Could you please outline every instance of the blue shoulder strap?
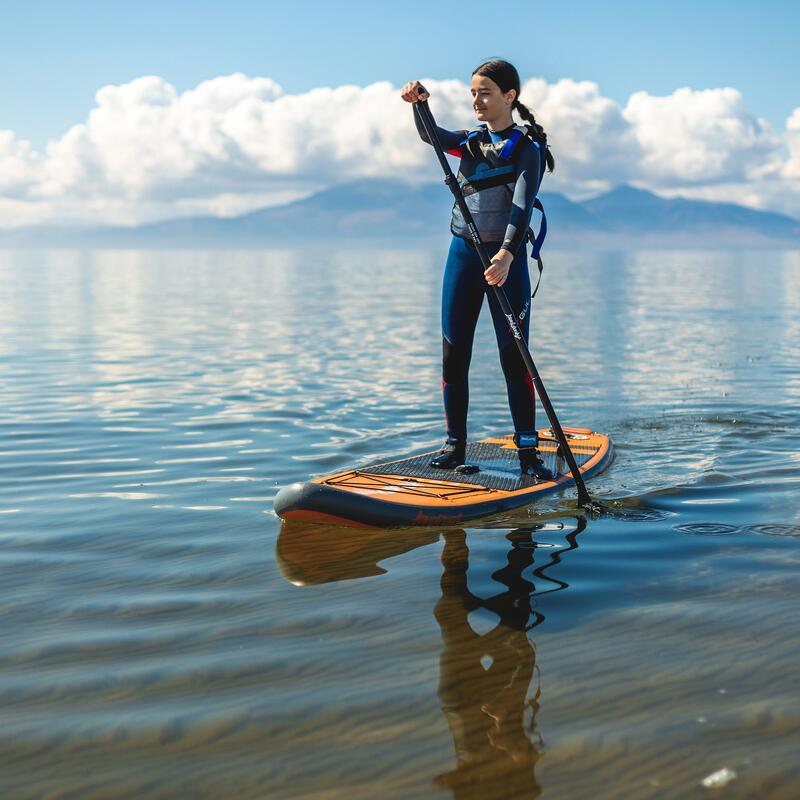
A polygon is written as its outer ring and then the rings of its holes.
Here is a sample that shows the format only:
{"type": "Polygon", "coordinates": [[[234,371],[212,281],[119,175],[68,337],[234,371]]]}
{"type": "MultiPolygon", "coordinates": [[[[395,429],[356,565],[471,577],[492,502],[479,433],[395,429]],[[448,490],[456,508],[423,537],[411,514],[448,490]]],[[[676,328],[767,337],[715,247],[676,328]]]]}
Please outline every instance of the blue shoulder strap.
{"type": "Polygon", "coordinates": [[[539,273],[536,285],[531,296],[531,300],[533,300],[539,288],[543,271],[543,264],[540,253],[547,231],[547,224],[546,217],[542,203],[538,197],[534,200],[534,208],[540,210],[542,217],[538,235],[534,236],[531,228],[528,229],[528,240],[532,244],[531,257],[536,259],[539,273]]]}
{"type": "Polygon", "coordinates": [[[538,235],[534,239],[532,230],[529,228],[528,237],[532,245],[532,257],[539,259],[540,251],[547,233],[547,222],[545,212],[542,204],[538,196],[534,201],[533,207],[541,212],[542,218],[538,235]]]}
{"type": "Polygon", "coordinates": [[[510,159],[513,152],[516,146],[523,134],[518,129],[514,129],[509,135],[499,153],[499,157],[506,160],[510,159]]]}
{"type": "Polygon", "coordinates": [[[459,143],[459,146],[462,147],[466,146],[469,151],[471,140],[477,137],[482,135],[483,130],[483,126],[468,131],[466,138],[459,143]]]}
{"type": "MultiPolygon", "coordinates": [[[[534,235],[532,228],[527,229],[527,240],[532,244],[531,256],[537,263],[539,274],[535,287],[530,300],[534,299],[540,285],[543,269],[543,263],[541,257],[541,249],[547,234],[547,222],[545,212],[541,202],[538,197],[534,199],[533,208],[541,211],[542,217],[538,234],[534,235]]],[[[515,145],[524,134],[517,129],[510,134],[509,139],[500,152],[501,157],[510,143],[512,151],[515,145]]],[[[530,142],[541,152],[546,150],[540,143],[531,137],[529,137],[530,142]]],[[[511,188],[506,185],[506,189],[509,194],[513,194],[511,188]]],[[[544,172],[542,167],[540,174],[540,180],[544,172]]],[[[544,166],[544,158],[541,162],[544,166]]]]}

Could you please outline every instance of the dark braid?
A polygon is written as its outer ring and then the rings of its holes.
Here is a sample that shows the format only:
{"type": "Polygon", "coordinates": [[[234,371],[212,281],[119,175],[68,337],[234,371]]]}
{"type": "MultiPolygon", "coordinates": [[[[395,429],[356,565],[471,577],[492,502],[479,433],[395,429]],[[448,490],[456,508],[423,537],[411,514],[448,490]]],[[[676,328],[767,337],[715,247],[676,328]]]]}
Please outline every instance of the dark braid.
{"type": "Polygon", "coordinates": [[[512,106],[531,127],[533,137],[544,149],[547,168],[551,173],[554,171],[554,158],[550,150],[547,146],[547,135],[542,126],[537,123],[533,114],[521,101],[515,99],[512,106]]]}
{"type": "Polygon", "coordinates": [[[492,80],[505,93],[513,89],[516,93],[512,108],[517,110],[522,118],[530,125],[532,137],[544,148],[546,166],[551,173],[554,169],[554,158],[547,144],[547,136],[542,126],[537,123],[531,111],[518,99],[520,94],[520,79],[516,68],[508,62],[500,59],[494,59],[485,62],[476,68],[472,74],[485,76],[492,80]]]}

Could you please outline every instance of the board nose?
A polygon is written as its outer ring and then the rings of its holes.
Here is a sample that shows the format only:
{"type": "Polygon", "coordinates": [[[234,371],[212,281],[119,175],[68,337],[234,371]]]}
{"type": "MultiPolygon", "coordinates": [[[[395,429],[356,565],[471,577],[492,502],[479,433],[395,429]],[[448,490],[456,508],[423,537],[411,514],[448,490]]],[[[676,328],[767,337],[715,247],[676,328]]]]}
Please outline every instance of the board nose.
{"type": "Polygon", "coordinates": [[[273,502],[273,509],[278,517],[284,518],[287,513],[302,507],[302,500],[305,484],[301,482],[297,482],[286,486],[280,489],[273,502]]]}

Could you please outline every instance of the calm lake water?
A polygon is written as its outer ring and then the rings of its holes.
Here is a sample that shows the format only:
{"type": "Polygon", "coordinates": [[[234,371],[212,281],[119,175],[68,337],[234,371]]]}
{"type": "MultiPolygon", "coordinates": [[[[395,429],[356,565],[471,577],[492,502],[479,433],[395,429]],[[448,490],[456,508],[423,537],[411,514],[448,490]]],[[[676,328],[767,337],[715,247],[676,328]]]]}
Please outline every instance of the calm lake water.
{"type": "MultiPolygon", "coordinates": [[[[371,531],[319,526],[283,526],[272,512],[272,497],[288,482],[441,443],[438,304],[443,247],[420,250],[339,250],[247,252],[0,252],[0,708],[0,795],[4,798],[797,798],[800,790],[800,252],[550,253],[534,312],[535,358],[562,422],[609,432],[617,445],[615,463],[588,486],[614,513],[586,520],[567,491],[540,505],[458,528],[371,531]]],[[[486,312],[479,326],[472,376],[471,438],[511,431],[492,330],[486,312]]]]}

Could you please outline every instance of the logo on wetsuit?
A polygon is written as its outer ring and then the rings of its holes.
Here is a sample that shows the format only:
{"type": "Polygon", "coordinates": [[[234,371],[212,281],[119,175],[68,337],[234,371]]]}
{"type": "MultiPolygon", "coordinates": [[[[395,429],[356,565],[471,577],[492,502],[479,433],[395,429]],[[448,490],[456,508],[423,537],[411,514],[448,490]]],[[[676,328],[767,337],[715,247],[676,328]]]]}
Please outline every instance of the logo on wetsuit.
{"type": "Polygon", "coordinates": [[[513,314],[505,314],[505,315],[515,339],[521,340],[522,336],[519,327],[515,318],[513,314]]]}

